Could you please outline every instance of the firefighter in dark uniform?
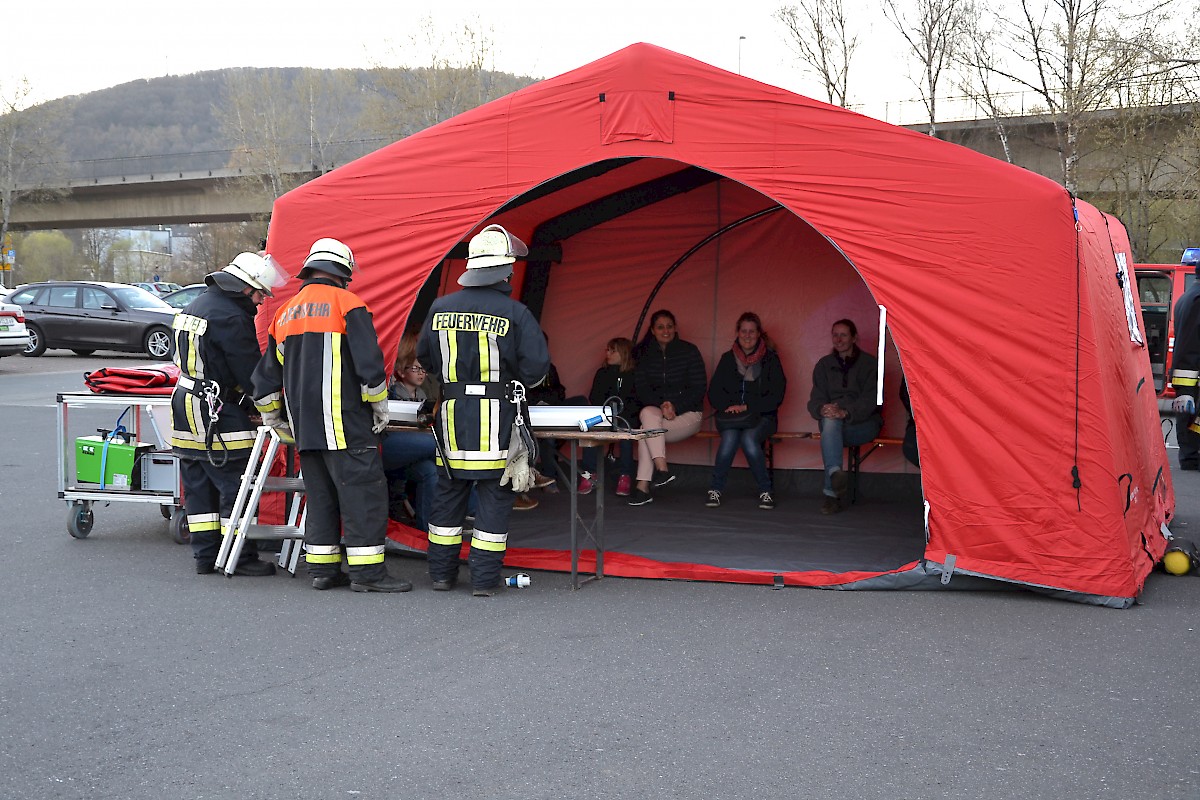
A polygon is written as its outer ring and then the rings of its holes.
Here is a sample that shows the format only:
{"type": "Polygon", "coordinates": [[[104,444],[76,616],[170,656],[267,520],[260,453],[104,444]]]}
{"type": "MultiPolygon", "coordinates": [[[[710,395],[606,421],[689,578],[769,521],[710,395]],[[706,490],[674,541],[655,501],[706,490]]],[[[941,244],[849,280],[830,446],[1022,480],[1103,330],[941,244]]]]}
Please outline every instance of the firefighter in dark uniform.
{"type": "Polygon", "coordinates": [[[1177,412],[1176,427],[1176,437],[1179,450],[1179,465],[1182,470],[1200,470],[1200,435],[1188,427],[1196,418],[1197,395],[1200,390],[1200,285],[1200,249],[1190,247],[1184,253],[1181,263],[1195,267],[1196,279],[1191,286],[1179,299],[1174,308],[1175,334],[1172,358],[1172,371],[1171,382],[1177,395],[1172,408],[1177,412]]]}
{"type": "Polygon", "coordinates": [[[307,501],[305,528],[306,558],[313,588],[323,590],[348,584],[357,592],[401,592],[411,590],[411,583],[388,574],[384,561],[384,542],[388,517],[387,488],[380,455],[380,434],[388,423],[386,370],[369,309],[358,297],[346,289],[356,265],[350,247],[335,239],[323,238],[315,241],[298,276],[304,281],[294,297],[278,309],[270,325],[267,350],[254,373],[255,402],[263,416],[263,423],[279,430],[285,438],[294,438],[299,454],[307,501]],[[341,571],[343,537],[349,575],[341,571]]]}
{"type": "Polygon", "coordinates": [[[439,445],[439,473],[437,493],[430,516],[428,562],[434,590],[449,591],[456,583],[468,497],[473,485],[477,491],[477,506],[468,562],[475,596],[491,596],[501,585],[501,569],[506,548],[508,523],[515,496],[512,489],[501,484],[508,456],[510,434],[517,408],[506,396],[507,384],[514,379],[531,388],[548,374],[550,359],[545,337],[529,309],[511,297],[512,288],[508,281],[517,258],[529,254],[524,244],[499,225],[490,225],[470,240],[466,272],[458,280],[463,289],[435,301],[421,331],[417,353],[419,361],[442,381],[443,400],[436,415],[435,430],[439,445]]]}
{"type": "MultiPolygon", "coordinates": [[[[260,356],[254,321],[257,306],[284,280],[272,261],[246,251],[238,255],[227,267],[206,276],[207,289],[174,317],[175,361],[181,371],[171,400],[173,452],[178,455],[190,538],[198,574],[213,573],[225,524],[229,518],[256,434],[256,427],[248,413],[254,409],[250,398],[251,378],[260,356]]],[[[274,564],[258,560],[255,542],[247,539],[234,574],[260,576],[274,574],[274,564]]]]}

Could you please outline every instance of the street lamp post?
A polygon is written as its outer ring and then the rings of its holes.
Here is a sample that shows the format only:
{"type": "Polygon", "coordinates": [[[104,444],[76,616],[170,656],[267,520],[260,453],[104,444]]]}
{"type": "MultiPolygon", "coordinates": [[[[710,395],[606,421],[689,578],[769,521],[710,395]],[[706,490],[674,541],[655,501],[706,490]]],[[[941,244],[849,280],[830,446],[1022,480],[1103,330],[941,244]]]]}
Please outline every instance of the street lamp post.
{"type": "Polygon", "coordinates": [[[746,38],[746,36],[740,35],[738,41],[738,74],[741,75],[742,73],[742,43],[746,38]]]}

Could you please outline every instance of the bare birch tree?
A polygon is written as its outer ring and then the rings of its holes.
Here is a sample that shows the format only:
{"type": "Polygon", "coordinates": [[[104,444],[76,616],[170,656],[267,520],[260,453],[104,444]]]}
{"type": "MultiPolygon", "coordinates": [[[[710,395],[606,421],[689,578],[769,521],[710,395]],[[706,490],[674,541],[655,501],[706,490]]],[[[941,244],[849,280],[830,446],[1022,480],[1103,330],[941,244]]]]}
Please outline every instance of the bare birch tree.
{"type": "Polygon", "coordinates": [[[937,136],[937,92],[943,71],[950,65],[962,41],[967,17],[966,12],[967,0],[905,0],[903,5],[897,0],[884,0],[883,6],[884,14],[904,39],[910,52],[920,65],[920,79],[913,78],[929,117],[928,135],[937,136]]]}
{"type": "MultiPolygon", "coordinates": [[[[494,59],[496,50],[493,29],[477,18],[464,21],[448,34],[439,29],[429,16],[422,20],[418,31],[411,36],[405,48],[413,61],[424,60],[426,65],[417,67],[393,67],[377,66],[375,92],[365,105],[363,118],[365,127],[378,134],[392,140],[400,139],[530,84],[533,79],[495,71],[494,59]]],[[[397,55],[397,60],[405,60],[403,51],[397,55]]]]}
{"type": "Polygon", "coordinates": [[[962,44],[955,54],[958,67],[957,85],[960,91],[974,102],[976,106],[991,122],[1002,148],[1004,159],[1011,164],[1013,160],[1006,120],[1012,113],[1004,99],[1004,95],[995,84],[998,59],[994,33],[987,25],[979,6],[971,4],[964,13],[962,44]]]}
{"type": "Polygon", "coordinates": [[[350,99],[361,89],[360,73],[350,70],[304,69],[231,70],[228,77],[222,105],[214,110],[224,133],[237,146],[229,166],[243,170],[245,178],[230,181],[229,191],[249,192],[256,195],[267,194],[273,200],[313,176],[329,170],[362,153],[348,153],[347,140],[361,137],[357,114],[348,110],[350,99]]]}
{"type": "Polygon", "coordinates": [[[1125,17],[1116,7],[1117,0],[1017,0],[1010,19],[998,14],[996,20],[1011,54],[1006,64],[993,65],[990,72],[1036,94],[1053,129],[1065,188],[1077,193],[1081,138],[1094,112],[1114,102],[1114,92],[1136,71],[1137,55],[1133,48],[1117,45],[1147,36],[1155,21],[1151,12],[1125,17]]]}
{"type": "MultiPolygon", "coordinates": [[[[307,117],[298,106],[282,69],[252,70],[236,69],[228,77],[224,106],[215,110],[224,133],[238,146],[229,166],[243,169],[248,175],[259,176],[272,198],[277,198],[299,183],[295,177],[297,169],[307,166],[308,157],[299,145],[307,142],[305,124],[307,117]]],[[[241,188],[253,188],[252,183],[241,188]]]]}
{"type": "Polygon", "coordinates": [[[119,232],[114,229],[100,229],[95,228],[83,230],[80,235],[80,255],[84,264],[88,266],[94,277],[100,280],[115,281],[115,271],[113,245],[121,238],[119,232]]]}
{"type": "Polygon", "coordinates": [[[843,0],[800,0],[799,4],[780,7],[773,15],[786,27],[788,45],[804,65],[806,70],[816,75],[823,85],[828,103],[846,106],[849,95],[848,80],[851,62],[858,45],[858,35],[850,30],[843,0]]]}
{"type": "Polygon", "coordinates": [[[208,273],[222,269],[240,252],[257,249],[256,243],[265,233],[263,224],[254,222],[196,224],[192,226],[188,237],[187,257],[179,271],[183,279],[198,283],[208,273]]]}

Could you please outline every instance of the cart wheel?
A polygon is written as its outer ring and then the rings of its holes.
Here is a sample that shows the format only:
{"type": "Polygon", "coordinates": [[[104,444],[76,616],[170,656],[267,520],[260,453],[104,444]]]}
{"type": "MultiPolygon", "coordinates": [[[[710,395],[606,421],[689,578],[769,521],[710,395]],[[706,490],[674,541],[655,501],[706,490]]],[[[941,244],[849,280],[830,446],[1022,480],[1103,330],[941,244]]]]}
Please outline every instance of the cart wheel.
{"type": "Polygon", "coordinates": [[[70,535],[77,539],[85,539],[89,534],[94,524],[94,515],[88,503],[84,502],[74,503],[70,508],[67,527],[70,535]]]}
{"type": "Polygon", "coordinates": [[[160,505],[160,512],[164,519],[171,520],[173,507],[166,505],[160,505]]]}
{"type": "Polygon", "coordinates": [[[185,544],[190,542],[190,532],[188,528],[186,513],[184,509],[176,507],[171,513],[169,527],[171,538],[178,544],[185,544]]]}

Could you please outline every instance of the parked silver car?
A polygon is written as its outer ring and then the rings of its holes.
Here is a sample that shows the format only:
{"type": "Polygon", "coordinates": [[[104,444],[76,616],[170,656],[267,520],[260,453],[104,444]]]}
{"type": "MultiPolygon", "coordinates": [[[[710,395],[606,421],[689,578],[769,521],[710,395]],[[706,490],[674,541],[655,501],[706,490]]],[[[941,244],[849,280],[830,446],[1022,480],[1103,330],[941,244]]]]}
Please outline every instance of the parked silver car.
{"type": "Polygon", "coordinates": [[[175,291],[170,292],[162,296],[163,301],[175,308],[181,309],[197,298],[202,293],[206,290],[207,285],[203,283],[191,284],[175,291]]]}
{"type": "Polygon", "coordinates": [[[8,300],[22,307],[30,340],[22,354],[39,357],[46,349],[66,348],[80,355],[89,355],[96,350],[115,350],[129,352],[144,352],[154,359],[169,360],[174,354],[174,338],[170,329],[177,310],[143,289],[125,284],[80,281],[76,282],[48,282],[29,285],[12,294],[8,300]]]}
{"type": "Polygon", "coordinates": [[[172,282],[154,281],[148,282],[139,282],[131,285],[139,287],[155,295],[160,297],[182,288],[179,284],[172,282]]]}
{"type": "Polygon", "coordinates": [[[0,357],[23,352],[29,345],[29,334],[26,326],[24,314],[20,306],[0,301],[0,357]]]}

